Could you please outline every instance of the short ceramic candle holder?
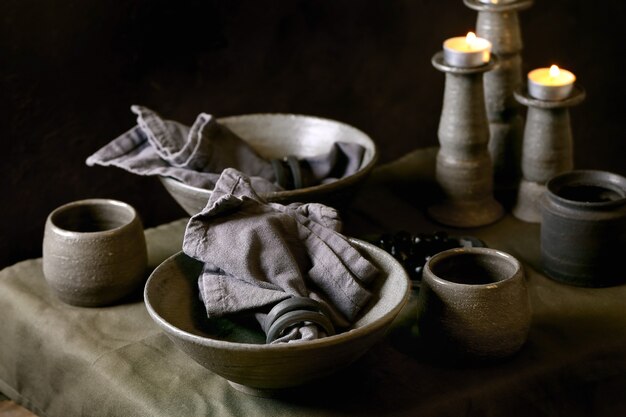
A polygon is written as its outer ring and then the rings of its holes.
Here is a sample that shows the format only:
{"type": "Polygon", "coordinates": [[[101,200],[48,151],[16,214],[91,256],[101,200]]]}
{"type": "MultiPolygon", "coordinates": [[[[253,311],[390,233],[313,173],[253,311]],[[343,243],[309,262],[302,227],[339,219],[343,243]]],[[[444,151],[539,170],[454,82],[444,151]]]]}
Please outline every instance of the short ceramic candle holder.
{"type": "Polygon", "coordinates": [[[542,266],[547,275],[558,281],[572,285],[590,287],[602,287],[623,284],[626,279],[623,273],[623,259],[626,252],[626,178],[616,174],[602,171],[576,170],[559,175],[549,181],[542,203],[541,246],[542,266]]]}
{"type": "Polygon", "coordinates": [[[518,12],[533,6],[533,0],[488,1],[476,0],[463,0],[466,6],[478,12],[476,27],[477,35],[492,42],[492,52],[498,56],[499,66],[484,75],[485,96],[490,132],[489,148],[494,168],[495,189],[510,190],[513,197],[521,175],[520,160],[524,124],[519,105],[512,94],[520,88],[523,82],[521,53],[523,46],[518,16],[518,12]]]}
{"type": "Polygon", "coordinates": [[[557,175],[573,169],[573,146],[569,108],[579,104],[585,99],[585,92],[581,87],[576,85],[570,96],[562,100],[550,101],[533,98],[525,92],[518,91],[514,93],[517,100],[522,104],[528,107],[522,150],[522,179],[519,185],[517,200],[513,210],[513,215],[519,219],[527,222],[541,223],[540,201],[545,191],[545,185],[548,180],[557,175]]]}
{"type": "Polygon", "coordinates": [[[493,56],[487,64],[476,67],[456,67],[448,65],[443,58],[443,52],[438,52],[432,59],[433,66],[446,75],[443,104],[438,133],[440,148],[437,156],[436,179],[445,196],[445,200],[439,204],[429,207],[428,212],[433,219],[442,224],[455,227],[476,227],[496,222],[503,214],[502,206],[493,198],[493,167],[488,149],[489,131],[484,99],[483,74],[496,66],[496,60],[493,56]]]}

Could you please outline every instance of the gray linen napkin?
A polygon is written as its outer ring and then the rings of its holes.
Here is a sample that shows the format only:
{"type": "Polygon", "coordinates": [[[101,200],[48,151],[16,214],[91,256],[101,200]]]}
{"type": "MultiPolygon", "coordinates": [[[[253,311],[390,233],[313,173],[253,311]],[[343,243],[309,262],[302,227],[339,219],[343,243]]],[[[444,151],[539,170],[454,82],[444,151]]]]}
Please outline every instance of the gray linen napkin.
{"type": "MultiPolygon", "coordinates": [[[[190,218],[184,237],[183,250],[187,255],[206,263],[198,282],[201,297],[210,318],[243,312],[256,312],[258,320],[263,323],[264,315],[275,304],[292,296],[309,297],[326,305],[330,311],[330,318],[337,327],[347,327],[372,297],[365,287],[377,276],[378,270],[359,253],[339,231],[341,222],[335,209],[317,203],[305,204],[295,203],[287,206],[266,202],[258,196],[245,175],[233,169],[226,169],[222,173],[204,210],[190,218]]],[[[316,326],[299,326],[277,342],[299,339],[311,339],[319,336],[316,326]]]]}
{"type": "Polygon", "coordinates": [[[238,169],[250,176],[255,187],[260,193],[281,190],[274,182],[274,173],[271,163],[264,160],[246,143],[226,127],[220,124],[210,115],[201,113],[190,128],[175,121],[164,120],[156,113],[144,107],[134,105],[130,110],[137,115],[137,125],[108,144],[86,159],[87,165],[115,166],[136,174],[149,176],[156,175],[171,177],[191,186],[209,189],[213,188],[222,170],[229,167],[238,169]]]}
{"type": "MultiPolygon", "coordinates": [[[[145,107],[134,105],[130,110],[137,115],[137,125],[109,143],[86,159],[87,165],[115,166],[135,174],[148,176],[155,175],[171,177],[191,186],[207,189],[213,189],[222,171],[227,168],[234,168],[248,175],[256,191],[263,193],[282,190],[281,186],[277,184],[275,169],[270,161],[263,159],[243,140],[209,114],[201,113],[190,128],[175,121],[164,120],[155,112],[145,107]]],[[[305,186],[329,182],[353,174],[358,170],[366,150],[359,144],[337,142],[331,149],[329,153],[300,160],[299,165],[305,186]]]]}

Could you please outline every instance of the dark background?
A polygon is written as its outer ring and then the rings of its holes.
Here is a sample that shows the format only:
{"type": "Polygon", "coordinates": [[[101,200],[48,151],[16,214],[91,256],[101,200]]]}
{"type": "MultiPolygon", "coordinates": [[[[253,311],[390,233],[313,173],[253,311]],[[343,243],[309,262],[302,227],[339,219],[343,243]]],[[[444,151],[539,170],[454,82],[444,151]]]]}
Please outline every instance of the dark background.
{"type": "MultiPolygon", "coordinates": [[[[190,124],[201,110],[219,116],[259,112],[286,112],[316,115],[344,121],[370,134],[378,144],[383,164],[416,148],[435,145],[444,78],[429,62],[445,38],[462,35],[475,27],[476,12],[465,7],[461,0],[285,0],[281,1],[141,0],[114,2],[103,0],[5,0],[1,1],[0,78],[2,102],[0,132],[3,153],[0,168],[0,267],[28,258],[40,256],[44,221],[50,210],[69,201],[92,197],[106,197],[126,200],[139,210],[146,228],[184,215],[155,178],[141,178],[114,168],[85,167],[85,158],[136,123],[128,107],[135,103],[151,106],[165,117],[190,124]]],[[[524,43],[524,71],[555,63],[574,72],[587,91],[587,101],[571,110],[577,168],[600,168],[626,175],[624,122],[624,44],[625,6],[623,0],[603,1],[537,0],[532,8],[520,14],[524,43]]]]}

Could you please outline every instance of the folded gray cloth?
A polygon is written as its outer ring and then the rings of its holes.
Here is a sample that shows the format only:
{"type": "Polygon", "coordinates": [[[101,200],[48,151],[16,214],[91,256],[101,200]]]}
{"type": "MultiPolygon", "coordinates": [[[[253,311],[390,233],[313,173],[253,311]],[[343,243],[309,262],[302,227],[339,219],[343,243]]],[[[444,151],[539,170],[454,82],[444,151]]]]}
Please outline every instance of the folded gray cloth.
{"type": "MultiPolygon", "coordinates": [[[[135,105],[130,108],[137,116],[137,126],[118,137],[86,159],[87,165],[115,166],[136,174],[148,176],[155,175],[170,177],[192,186],[208,189],[213,189],[222,171],[227,168],[233,168],[248,175],[256,191],[263,193],[282,190],[289,183],[293,188],[293,183],[286,180],[278,181],[276,170],[284,171],[280,164],[273,163],[262,158],[243,140],[209,114],[201,113],[190,128],[175,121],[163,120],[158,114],[147,108],[135,105]]],[[[330,153],[300,160],[297,166],[297,176],[303,180],[296,185],[307,186],[329,182],[355,173],[360,167],[365,150],[361,145],[338,142],[331,148],[330,153]]]]}
{"type": "MultiPolygon", "coordinates": [[[[335,209],[317,203],[305,204],[295,203],[287,206],[266,202],[257,195],[247,177],[233,169],[226,169],[222,173],[204,210],[190,219],[184,236],[183,251],[188,255],[206,263],[197,283],[209,318],[243,312],[256,312],[258,320],[263,324],[264,316],[274,304],[293,296],[310,297],[328,307],[332,322],[338,327],[348,326],[372,297],[366,287],[378,273],[377,269],[357,251],[339,231],[341,222],[335,209]]],[[[319,336],[316,326],[295,327],[289,334],[278,340],[311,339],[319,336]]]]}

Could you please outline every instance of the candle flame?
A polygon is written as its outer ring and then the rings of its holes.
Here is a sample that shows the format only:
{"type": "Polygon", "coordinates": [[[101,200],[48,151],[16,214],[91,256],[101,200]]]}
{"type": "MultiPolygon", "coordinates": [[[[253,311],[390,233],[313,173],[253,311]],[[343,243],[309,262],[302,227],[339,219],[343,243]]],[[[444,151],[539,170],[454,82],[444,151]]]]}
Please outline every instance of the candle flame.
{"type": "Polygon", "coordinates": [[[474,32],[468,32],[465,39],[466,43],[467,50],[470,51],[471,51],[475,44],[477,38],[474,32]]]}
{"type": "Polygon", "coordinates": [[[552,65],[549,70],[549,75],[554,78],[559,76],[560,72],[560,70],[558,66],[556,65],[552,65]]]}

